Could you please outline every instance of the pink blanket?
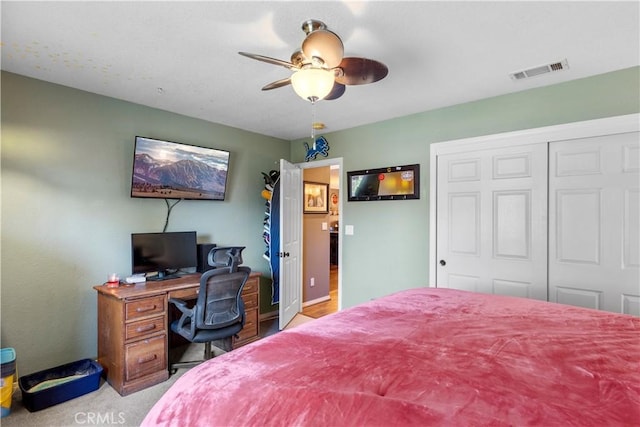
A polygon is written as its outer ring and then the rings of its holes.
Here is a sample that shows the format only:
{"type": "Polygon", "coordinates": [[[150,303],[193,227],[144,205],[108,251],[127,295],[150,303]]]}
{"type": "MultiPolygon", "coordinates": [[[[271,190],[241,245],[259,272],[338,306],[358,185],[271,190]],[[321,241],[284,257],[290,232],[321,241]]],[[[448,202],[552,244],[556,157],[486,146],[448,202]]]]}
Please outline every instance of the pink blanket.
{"type": "Polygon", "coordinates": [[[526,299],[472,293],[447,289],[421,288],[390,295],[299,326],[220,356],[185,373],[157,403],[145,418],[143,426],[333,426],[432,425],[455,426],[493,425],[498,426],[585,426],[640,425],[640,318],[526,299]]]}

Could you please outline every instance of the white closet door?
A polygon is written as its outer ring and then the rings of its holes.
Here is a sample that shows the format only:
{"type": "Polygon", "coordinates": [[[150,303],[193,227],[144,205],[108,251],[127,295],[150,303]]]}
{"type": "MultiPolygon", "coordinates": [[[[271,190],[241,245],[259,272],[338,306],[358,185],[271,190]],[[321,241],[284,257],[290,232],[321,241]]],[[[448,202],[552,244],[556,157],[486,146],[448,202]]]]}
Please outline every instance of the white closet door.
{"type": "Polygon", "coordinates": [[[437,259],[436,286],[442,287],[547,300],[547,144],[533,144],[513,147],[454,154],[440,155],[437,160],[437,259]]]}
{"type": "Polygon", "coordinates": [[[639,132],[554,142],[549,145],[549,300],[556,302],[640,316],[640,181],[640,153],[639,132]]]}

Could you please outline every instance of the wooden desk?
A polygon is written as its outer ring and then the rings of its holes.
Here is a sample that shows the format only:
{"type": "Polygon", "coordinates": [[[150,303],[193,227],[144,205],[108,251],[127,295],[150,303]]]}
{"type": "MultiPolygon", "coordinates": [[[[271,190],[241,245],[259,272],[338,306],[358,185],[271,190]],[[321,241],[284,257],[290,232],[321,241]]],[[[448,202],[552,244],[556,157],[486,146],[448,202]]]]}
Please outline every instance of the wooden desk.
{"type": "MultiPolygon", "coordinates": [[[[168,298],[192,299],[197,298],[200,274],[192,274],[180,278],[161,281],[151,281],[135,285],[122,285],[117,288],[109,288],[105,285],[93,286],[98,293],[98,361],[105,371],[109,384],[120,394],[124,396],[168,379],[168,339],[170,318],[168,308],[168,298]]],[[[234,338],[233,343],[234,348],[238,347],[259,339],[259,272],[252,272],[243,289],[242,296],[245,305],[246,321],[238,339],[234,338]]]]}

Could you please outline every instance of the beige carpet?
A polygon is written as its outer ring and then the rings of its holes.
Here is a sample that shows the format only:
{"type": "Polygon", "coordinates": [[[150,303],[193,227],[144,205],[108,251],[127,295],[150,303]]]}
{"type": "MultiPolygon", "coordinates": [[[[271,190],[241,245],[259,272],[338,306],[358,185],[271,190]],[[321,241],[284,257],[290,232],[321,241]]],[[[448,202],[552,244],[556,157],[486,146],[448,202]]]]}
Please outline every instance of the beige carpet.
{"type": "Polygon", "coordinates": [[[298,313],[292,320],[284,329],[287,330],[295,327],[313,320],[315,320],[314,318],[298,313]]]}

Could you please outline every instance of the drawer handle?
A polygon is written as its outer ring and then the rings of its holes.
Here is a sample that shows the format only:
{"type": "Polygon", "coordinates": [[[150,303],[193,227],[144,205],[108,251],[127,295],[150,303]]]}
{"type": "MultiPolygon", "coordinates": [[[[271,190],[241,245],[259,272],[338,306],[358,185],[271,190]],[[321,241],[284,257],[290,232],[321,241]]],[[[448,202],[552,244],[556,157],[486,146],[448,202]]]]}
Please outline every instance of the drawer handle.
{"type": "Polygon", "coordinates": [[[148,324],[150,325],[140,326],[136,328],[136,332],[144,332],[156,329],[156,325],[154,324],[148,324]]]}
{"type": "Polygon", "coordinates": [[[139,307],[136,308],[136,312],[140,313],[143,312],[155,310],[158,307],[155,304],[151,306],[139,307]]]}
{"type": "Polygon", "coordinates": [[[151,354],[153,355],[146,355],[148,356],[138,358],[138,364],[147,363],[153,361],[157,359],[157,355],[155,354],[151,354]]]}

